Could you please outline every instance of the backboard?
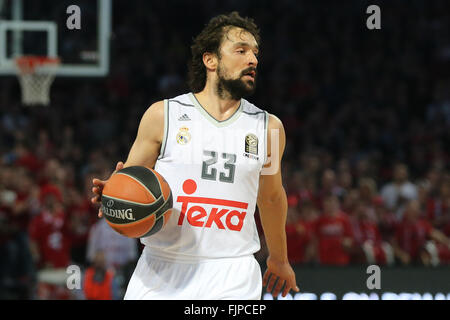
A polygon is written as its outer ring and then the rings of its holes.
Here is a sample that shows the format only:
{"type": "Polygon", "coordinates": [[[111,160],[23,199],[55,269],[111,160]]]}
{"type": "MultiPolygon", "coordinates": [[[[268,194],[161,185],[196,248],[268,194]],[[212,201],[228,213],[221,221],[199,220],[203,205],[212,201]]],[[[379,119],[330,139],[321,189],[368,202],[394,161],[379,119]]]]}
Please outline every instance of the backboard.
{"type": "Polygon", "coordinates": [[[106,76],[109,72],[112,0],[0,0],[0,75],[17,75],[14,58],[24,55],[35,55],[53,57],[57,57],[62,61],[56,72],[56,76],[106,76]],[[69,27],[67,20],[73,18],[74,11],[67,9],[75,4],[79,9],[79,29],[69,27]]]}

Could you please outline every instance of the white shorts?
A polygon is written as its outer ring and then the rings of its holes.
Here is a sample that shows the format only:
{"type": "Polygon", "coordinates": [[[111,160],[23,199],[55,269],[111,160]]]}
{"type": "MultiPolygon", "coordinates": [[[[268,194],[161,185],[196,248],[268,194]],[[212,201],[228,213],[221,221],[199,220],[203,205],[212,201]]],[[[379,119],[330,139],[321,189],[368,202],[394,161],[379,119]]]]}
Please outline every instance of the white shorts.
{"type": "Polygon", "coordinates": [[[191,261],[171,261],[163,258],[152,256],[144,249],[128,285],[124,300],[224,300],[228,299],[235,300],[261,300],[262,284],[261,270],[259,264],[252,255],[234,258],[226,258],[191,261]]]}

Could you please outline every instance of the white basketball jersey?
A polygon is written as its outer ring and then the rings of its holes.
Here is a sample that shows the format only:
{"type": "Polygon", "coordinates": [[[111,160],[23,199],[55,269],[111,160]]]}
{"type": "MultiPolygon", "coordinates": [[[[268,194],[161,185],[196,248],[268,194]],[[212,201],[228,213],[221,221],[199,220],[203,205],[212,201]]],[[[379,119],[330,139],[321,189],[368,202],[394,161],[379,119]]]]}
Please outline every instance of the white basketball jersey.
{"type": "Polygon", "coordinates": [[[171,217],[164,228],[154,235],[140,239],[152,255],[178,260],[189,259],[234,257],[252,254],[260,249],[259,238],[254,218],[260,173],[266,160],[266,145],[268,113],[258,108],[244,99],[241,99],[240,106],[230,118],[224,121],[217,121],[203,108],[191,92],[164,101],[165,131],[160,153],[154,169],[167,180],[173,194],[173,208],[171,217]]]}

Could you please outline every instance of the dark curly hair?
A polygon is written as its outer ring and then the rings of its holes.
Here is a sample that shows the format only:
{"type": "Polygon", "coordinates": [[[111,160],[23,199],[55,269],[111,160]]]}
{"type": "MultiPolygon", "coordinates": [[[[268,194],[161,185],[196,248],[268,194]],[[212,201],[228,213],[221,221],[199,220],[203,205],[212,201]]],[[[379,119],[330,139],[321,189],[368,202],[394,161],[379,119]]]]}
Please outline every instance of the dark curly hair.
{"type": "Polygon", "coordinates": [[[227,15],[223,14],[212,18],[198,36],[195,38],[191,47],[192,59],[189,64],[188,77],[188,84],[193,93],[198,93],[204,89],[206,82],[207,73],[203,61],[203,54],[206,52],[215,53],[220,57],[219,49],[225,34],[229,31],[230,27],[238,27],[243,29],[252,34],[259,45],[260,39],[259,30],[253,19],[247,17],[245,18],[241,17],[238,12],[234,11],[227,15]]]}

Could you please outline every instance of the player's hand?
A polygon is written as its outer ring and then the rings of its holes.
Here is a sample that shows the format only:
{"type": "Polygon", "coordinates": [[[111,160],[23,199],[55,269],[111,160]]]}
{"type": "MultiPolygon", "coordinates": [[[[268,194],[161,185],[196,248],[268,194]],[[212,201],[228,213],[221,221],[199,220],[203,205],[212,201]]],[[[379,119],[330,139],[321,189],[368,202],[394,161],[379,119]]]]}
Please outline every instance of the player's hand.
{"type": "MultiPolygon", "coordinates": [[[[94,186],[93,185],[92,191],[94,195],[91,199],[91,202],[95,204],[101,202],[102,191],[103,191],[104,186],[109,179],[107,180],[102,180],[95,178],[94,178],[92,182],[94,186]]],[[[124,166],[123,162],[119,161],[116,166],[116,168],[112,175],[123,168],[124,166]]],[[[98,216],[100,219],[103,215],[100,208],[98,212],[98,216]]]]}
{"type": "Polygon", "coordinates": [[[267,269],[263,277],[263,286],[265,286],[267,292],[272,293],[272,297],[277,297],[282,289],[282,297],[285,297],[292,288],[295,292],[299,292],[299,288],[296,284],[296,279],[295,274],[292,268],[288,262],[283,262],[273,259],[269,256],[267,259],[267,269]]]}

